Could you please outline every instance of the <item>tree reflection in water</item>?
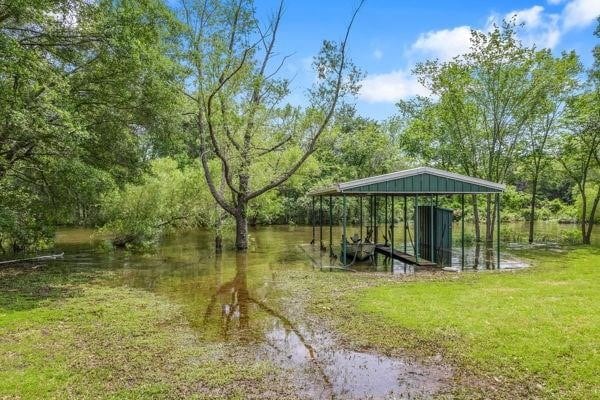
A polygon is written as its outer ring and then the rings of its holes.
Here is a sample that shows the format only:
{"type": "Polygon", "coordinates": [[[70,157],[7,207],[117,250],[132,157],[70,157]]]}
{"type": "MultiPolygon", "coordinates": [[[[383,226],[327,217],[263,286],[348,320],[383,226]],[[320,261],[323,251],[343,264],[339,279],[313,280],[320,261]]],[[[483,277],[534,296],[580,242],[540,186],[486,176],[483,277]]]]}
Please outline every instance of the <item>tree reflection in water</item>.
{"type": "MultiPolygon", "coordinates": [[[[305,349],[310,360],[323,381],[325,390],[330,393],[332,392],[331,382],[318,358],[317,351],[296,325],[290,319],[274,308],[257,299],[250,295],[247,278],[248,260],[248,254],[244,252],[238,252],[235,257],[236,263],[236,272],[234,277],[229,281],[218,286],[211,298],[204,315],[204,324],[208,323],[218,304],[220,304],[220,322],[221,334],[224,339],[229,339],[231,334],[236,334],[238,339],[247,340],[251,338],[250,314],[251,306],[254,305],[256,311],[260,310],[270,317],[276,320],[288,331],[294,334],[305,349]]],[[[220,268],[218,257],[215,261],[216,268],[220,268]]],[[[285,350],[272,346],[276,350],[281,352],[285,350]]]]}

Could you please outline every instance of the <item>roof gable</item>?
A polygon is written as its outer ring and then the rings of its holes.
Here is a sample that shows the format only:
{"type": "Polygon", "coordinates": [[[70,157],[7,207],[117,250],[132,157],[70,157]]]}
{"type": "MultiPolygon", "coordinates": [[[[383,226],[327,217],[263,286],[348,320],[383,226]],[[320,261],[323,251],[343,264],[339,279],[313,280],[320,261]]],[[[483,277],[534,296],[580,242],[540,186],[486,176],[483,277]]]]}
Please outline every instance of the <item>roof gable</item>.
{"type": "Polygon", "coordinates": [[[489,181],[428,167],[421,167],[397,172],[336,184],[332,187],[312,192],[311,195],[339,195],[344,193],[353,194],[431,194],[476,193],[495,193],[504,191],[504,185],[489,181]]]}

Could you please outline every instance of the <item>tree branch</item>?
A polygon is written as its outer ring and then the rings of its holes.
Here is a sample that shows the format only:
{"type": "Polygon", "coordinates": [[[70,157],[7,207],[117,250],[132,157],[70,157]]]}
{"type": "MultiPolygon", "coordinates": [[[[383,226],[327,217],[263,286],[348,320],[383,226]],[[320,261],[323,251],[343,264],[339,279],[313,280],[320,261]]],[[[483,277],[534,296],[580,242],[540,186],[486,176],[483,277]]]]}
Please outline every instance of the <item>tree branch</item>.
{"type": "Polygon", "coordinates": [[[252,192],[246,196],[247,200],[257,197],[266,192],[280,185],[289,179],[302,165],[316,149],[316,144],[320,136],[328,125],[336,109],[338,101],[340,96],[346,61],[346,50],[347,42],[352,26],[357,15],[365,0],[362,0],[356,8],[348,25],[346,31],[343,41],[341,43],[339,55],[340,59],[339,66],[336,72],[336,81],[334,93],[331,103],[324,119],[310,141],[306,151],[300,159],[286,172],[263,187],[252,192]]]}

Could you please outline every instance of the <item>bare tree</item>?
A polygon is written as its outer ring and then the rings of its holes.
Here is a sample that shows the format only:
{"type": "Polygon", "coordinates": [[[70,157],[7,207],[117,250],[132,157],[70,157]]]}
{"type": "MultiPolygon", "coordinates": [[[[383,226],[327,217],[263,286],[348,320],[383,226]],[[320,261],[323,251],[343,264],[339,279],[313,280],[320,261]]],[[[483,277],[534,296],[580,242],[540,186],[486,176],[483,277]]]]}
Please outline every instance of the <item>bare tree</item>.
{"type": "Polygon", "coordinates": [[[318,139],[331,123],[345,96],[357,93],[361,73],[347,58],[347,43],[352,24],[363,2],[354,11],[341,42],[324,41],[320,51],[313,61],[316,77],[314,85],[309,91],[309,106],[305,109],[292,106],[286,101],[290,92],[290,80],[282,76],[281,71],[290,55],[282,56],[277,51],[276,43],[284,9],[282,2],[266,26],[261,24],[250,1],[244,0],[225,2],[206,0],[183,0],[182,19],[185,25],[183,65],[187,68],[186,95],[194,106],[200,156],[207,184],[215,200],[236,221],[236,247],[241,250],[248,248],[247,214],[249,202],[286,182],[303,164],[317,148],[318,139]],[[217,176],[225,180],[225,192],[218,189],[217,176]],[[217,172],[209,160],[213,158],[219,159],[217,172]]]}

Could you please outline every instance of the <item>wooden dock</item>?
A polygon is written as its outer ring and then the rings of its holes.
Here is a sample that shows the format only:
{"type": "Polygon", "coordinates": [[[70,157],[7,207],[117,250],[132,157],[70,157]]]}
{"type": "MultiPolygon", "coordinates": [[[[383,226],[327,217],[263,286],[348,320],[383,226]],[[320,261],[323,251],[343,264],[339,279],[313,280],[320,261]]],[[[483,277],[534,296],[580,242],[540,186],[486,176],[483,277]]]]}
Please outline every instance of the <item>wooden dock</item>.
{"type": "Polygon", "coordinates": [[[388,257],[392,256],[395,259],[409,264],[421,266],[436,266],[436,263],[426,259],[419,257],[418,262],[414,256],[403,252],[396,249],[394,249],[393,255],[390,247],[382,244],[376,244],[375,250],[377,253],[382,254],[388,257]]]}

